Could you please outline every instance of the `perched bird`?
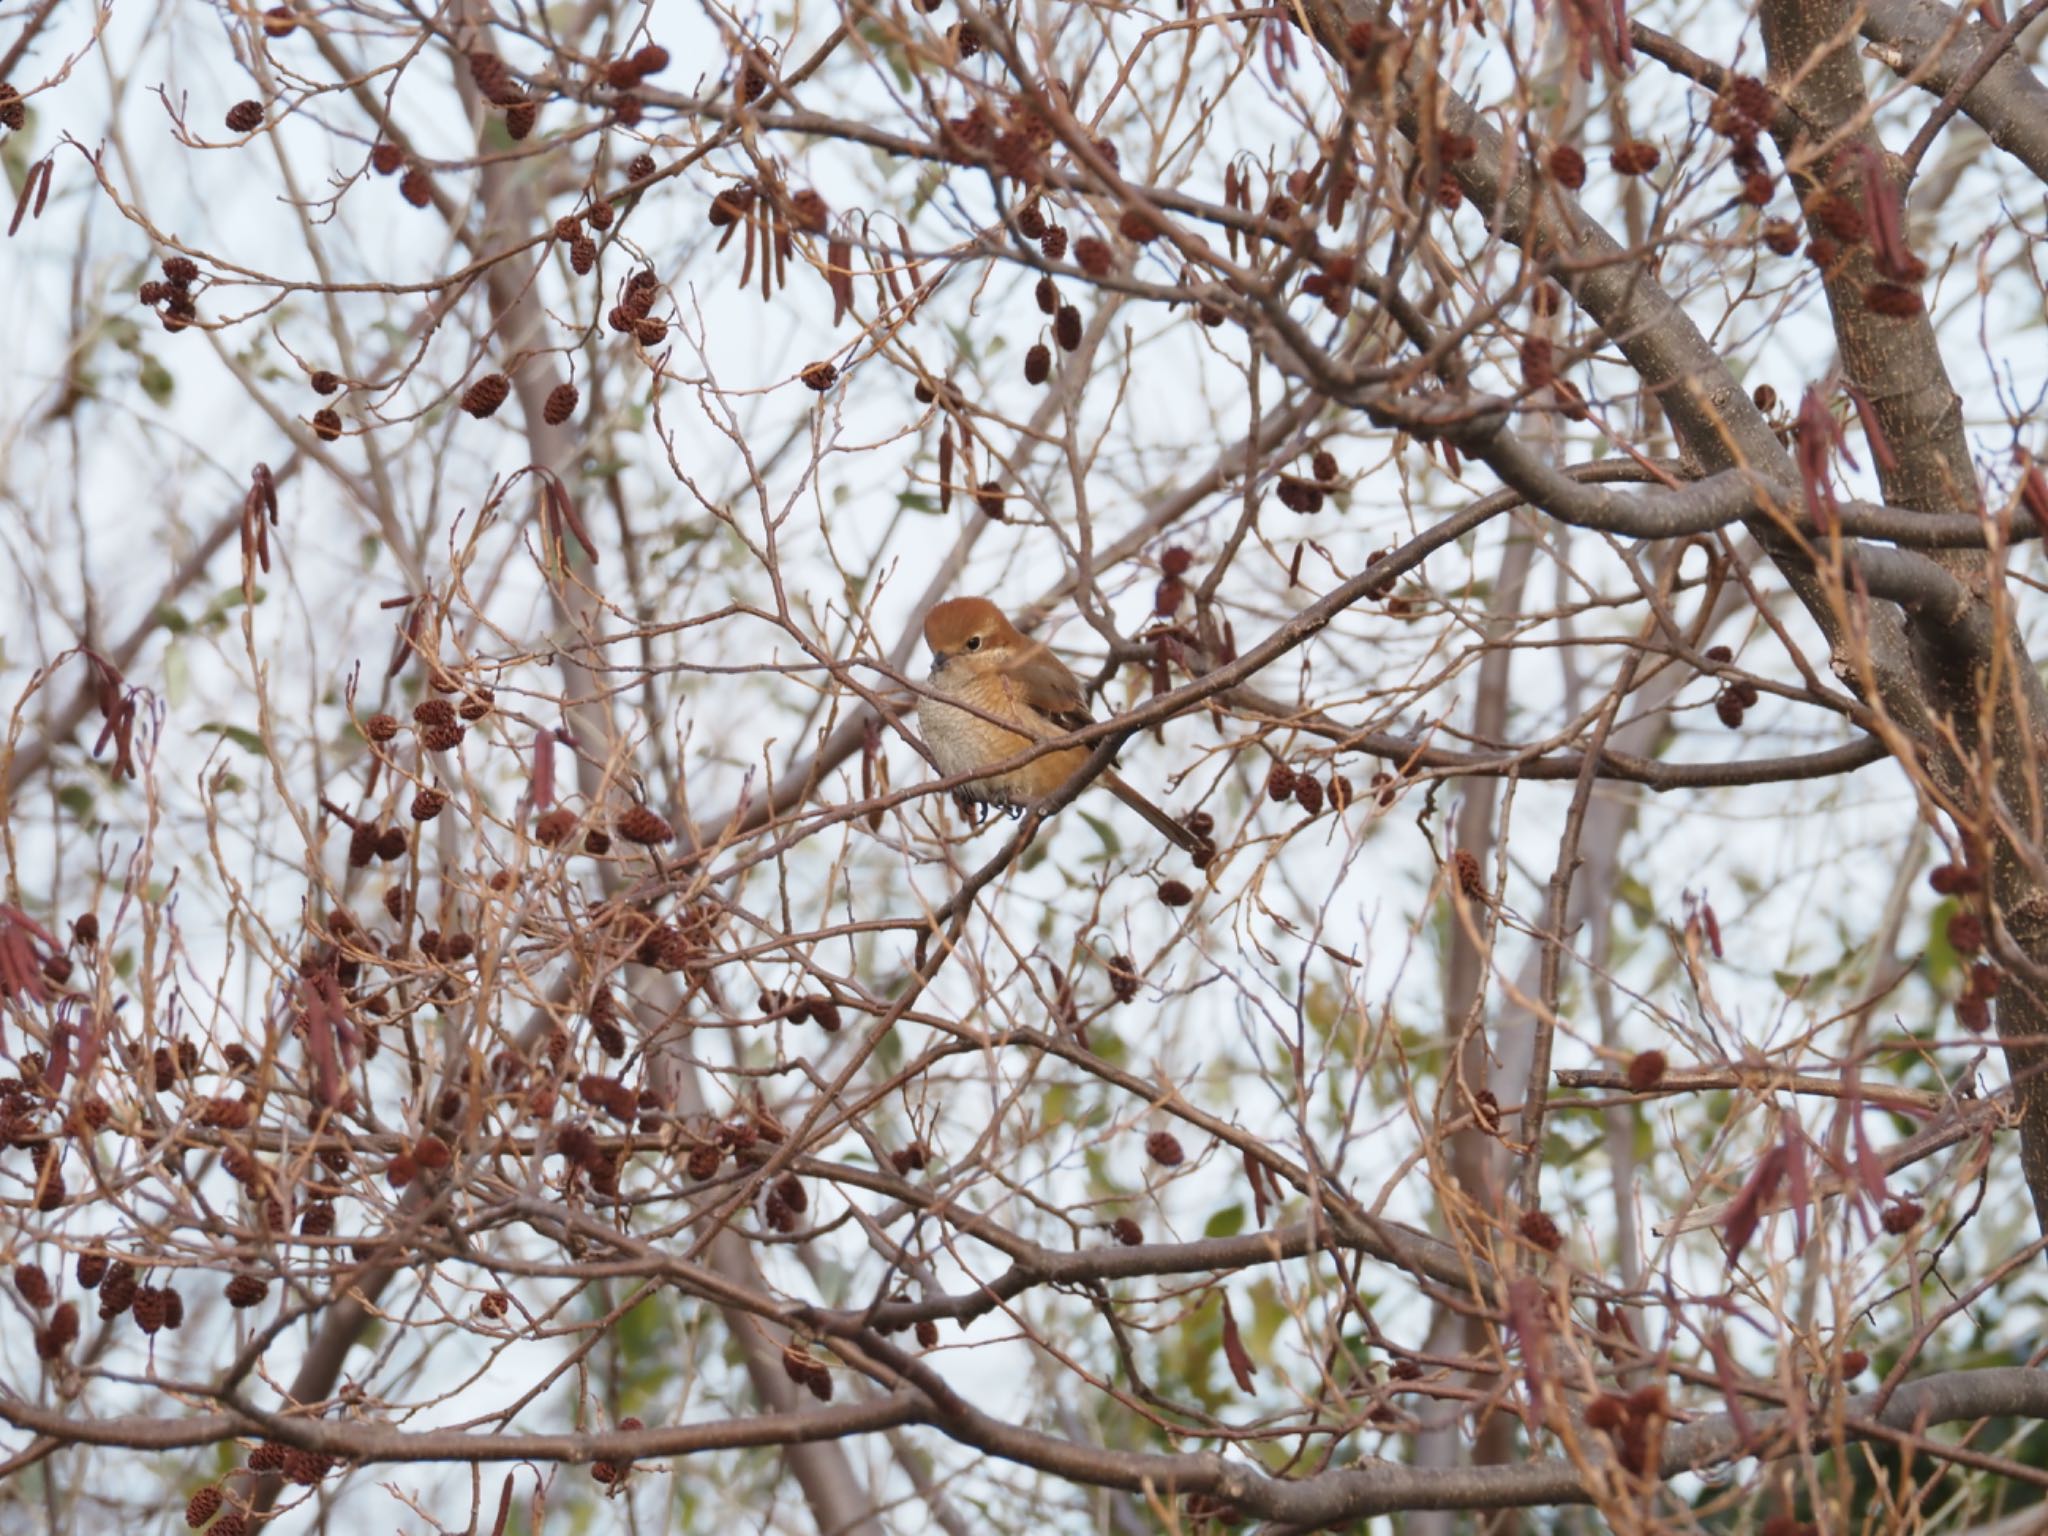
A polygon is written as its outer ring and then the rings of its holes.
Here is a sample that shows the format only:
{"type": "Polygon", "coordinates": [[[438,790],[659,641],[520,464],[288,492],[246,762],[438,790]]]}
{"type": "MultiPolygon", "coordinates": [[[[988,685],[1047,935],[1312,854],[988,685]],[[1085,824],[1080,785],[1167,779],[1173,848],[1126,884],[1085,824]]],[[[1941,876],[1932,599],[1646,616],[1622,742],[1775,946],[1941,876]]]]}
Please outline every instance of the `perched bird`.
{"type": "MultiPolygon", "coordinates": [[[[1083,692],[1070,670],[1042,644],[1024,637],[994,604],[983,598],[959,598],[937,604],[925,618],[923,633],[935,657],[928,681],[934,693],[964,703],[1018,727],[1014,732],[932,696],[920,696],[917,707],[920,729],[943,773],[950,777],[1017,756],[1033,742],[1056,738],[1091,723],[1083,692]]],[[[1060,788],[1090,756],[1090,747],[1075,746],[1044,754],[1006,772],[966,782],[960,792],[971,801],[1012,808],[1030,806],[1060,788]]],[[[1198,842],[1192,834],[1112,772],[1104,771],[1099,781],[1177,846],[1194,853],[1198,842]]]]}

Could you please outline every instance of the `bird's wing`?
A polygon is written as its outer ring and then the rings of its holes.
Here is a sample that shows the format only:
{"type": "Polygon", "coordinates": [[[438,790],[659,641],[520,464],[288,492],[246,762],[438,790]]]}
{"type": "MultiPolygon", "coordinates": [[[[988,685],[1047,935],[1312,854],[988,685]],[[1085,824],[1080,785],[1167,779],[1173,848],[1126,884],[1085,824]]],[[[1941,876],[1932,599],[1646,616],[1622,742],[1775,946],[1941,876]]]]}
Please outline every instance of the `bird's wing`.
{"type": "Polygon", "coordinates": [[[1074,730],[1091,723],[1092,719],[1080,686],[1070,670],[1042,645],[1033,645],[1019,656],[1006,670],[1026,707],[1065,730],[1074,730]]]}

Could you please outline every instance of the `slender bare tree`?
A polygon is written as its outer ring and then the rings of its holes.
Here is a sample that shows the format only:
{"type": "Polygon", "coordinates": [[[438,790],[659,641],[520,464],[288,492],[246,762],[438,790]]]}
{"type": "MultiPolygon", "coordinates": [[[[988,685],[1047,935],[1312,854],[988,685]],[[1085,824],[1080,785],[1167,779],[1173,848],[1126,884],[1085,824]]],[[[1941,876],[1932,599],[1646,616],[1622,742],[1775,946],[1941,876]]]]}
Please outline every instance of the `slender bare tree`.
{"type": "Polygon", "coordinates": [[[0,8],[0,153],[13,195],[0,293],[0,490],[12,566],[0,651],[0,1257],[0,1529],[489,1530],[1086,1531],[1565,1526],[1583,1505],[1620,1530],[2003,1530],[2048,1487],[2038,1296],[2048,1195],[2048,695],[2038,663],[2048,478],[2039,466],[2048,1],[1725,0],[1220,4],[832,0],[820,6],[32,2],[0,8]]]}

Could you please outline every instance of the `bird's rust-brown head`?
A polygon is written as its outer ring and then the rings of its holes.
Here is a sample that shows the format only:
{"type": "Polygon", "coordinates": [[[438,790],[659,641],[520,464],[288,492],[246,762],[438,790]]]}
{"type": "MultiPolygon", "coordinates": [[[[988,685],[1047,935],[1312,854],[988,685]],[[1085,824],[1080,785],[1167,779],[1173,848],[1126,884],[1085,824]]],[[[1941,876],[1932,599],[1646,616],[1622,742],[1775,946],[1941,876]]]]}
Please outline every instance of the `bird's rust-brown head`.
{"type": "Polygon", "coordinates": [[[942,663],[964,655],[1006,651],[1026,643],[1002,612],[986,598],[970,597],[944,601],[931,608],[924,621],[924,634],[936,662],[942,663]]]}

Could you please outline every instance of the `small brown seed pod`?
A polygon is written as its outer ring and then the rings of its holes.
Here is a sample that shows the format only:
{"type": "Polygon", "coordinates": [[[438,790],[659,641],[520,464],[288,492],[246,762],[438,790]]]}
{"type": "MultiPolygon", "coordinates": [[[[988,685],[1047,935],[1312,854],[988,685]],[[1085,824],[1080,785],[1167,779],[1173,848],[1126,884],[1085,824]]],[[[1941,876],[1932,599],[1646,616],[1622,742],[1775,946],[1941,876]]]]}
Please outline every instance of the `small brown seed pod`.
{"type": "Polygon", "coordinates": [[[619,816],[615,824],[618,835],[633,843],[643,846],[655,846],[672,841],[675,835],[673,827],[666,819],[645,804],[631,806],[619,816]]]}
{"type": "Polygon", "coordinates": [[[502,406],[510,393],[510,381],[503,373],[492,373],[477,379],[465,392],[460,403],[463,410],[477,419],[488,418],[502,406]]]}

